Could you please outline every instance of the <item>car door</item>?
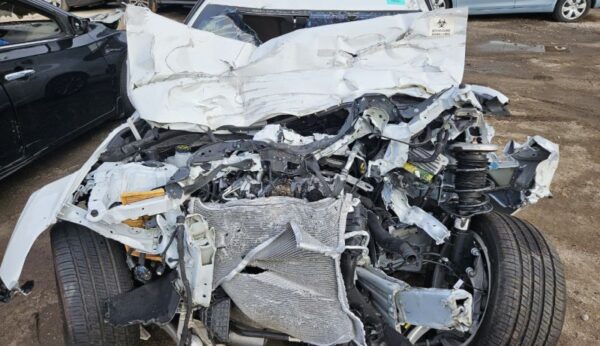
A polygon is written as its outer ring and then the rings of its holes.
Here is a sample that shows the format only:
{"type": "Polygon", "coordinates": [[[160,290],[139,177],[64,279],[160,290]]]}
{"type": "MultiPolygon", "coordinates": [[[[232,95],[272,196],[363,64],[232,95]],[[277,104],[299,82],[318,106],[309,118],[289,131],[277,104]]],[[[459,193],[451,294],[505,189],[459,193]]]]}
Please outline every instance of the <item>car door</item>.
{"type": "MultiPolygon", "coordinates": [[[[0,2],[0,9],[4,15],[0,22],[0,80],[14,107],[22,141],[28,155],[33,155],[84,127],[112,114],[115,107],[118,94],[118,86],[114,85],[117,71],[109,67],[104,57],[103,47],[88,31],[87,22],[78,19],[46,3],[31,1],[14,0],[0,2]]],[[[91,26],[91,30],[104,30],[99,26],[91,26]]]]}
{"type": "Polygon", "coordinates": [[[454,7],[469,7],[469,14],[487,13],[493,13],[511,12],[515,5],[515,0],[454,0],[453,3],[454,7]]]}
{"type": "Polygon", "coordinates": [[[23,148],[18,134],[18,130],[16,124],[16,120],[11,103],[4,89],[0,85],[0,177],[7,173],[11,168],[14,165],[24,157],[23,152],[23,148]]]}
{"type": "Polygon", "coordinates": [[[522,10],[530,9],[534,11],[539,10],[550,12],[553,10],[557,0],[515,0],[515,8],[522,10]]]}

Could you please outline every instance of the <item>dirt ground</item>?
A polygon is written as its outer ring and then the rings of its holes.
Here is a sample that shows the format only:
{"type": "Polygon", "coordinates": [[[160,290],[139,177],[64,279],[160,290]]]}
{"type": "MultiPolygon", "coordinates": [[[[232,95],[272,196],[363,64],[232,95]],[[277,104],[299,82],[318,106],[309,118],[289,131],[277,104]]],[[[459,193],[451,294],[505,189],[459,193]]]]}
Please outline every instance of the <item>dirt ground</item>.
{"type": "MultiPolygon", "coordinates": [[[[527,135],[540,134],[560,144],[561,160],[552,188],[554,198],[545,200],[525,210],[519,215],[544,230],[558,250],[564,263],[568,282],[568,310],[560,345],[600,345],[600,240],[597,227],[600,223],[600,179],[600,77],[600,11],[596,10],[581,23],[567,24],[551,22],[544,16],[512,16],[470,18],[465,82],[487,85],[502,91],[511,99],[512,117],[491,121],[496,128],[498,143],[504,143],[509,137],[522,141],[527,135]],[[546,53],[516,52],[486,52],[479,46],[492,40],[499,40],[525,44],[545,46],[546,53]]],[[[35,244],[28,258],[22,276],[22,280],[35,279],[35,288],[29,297],[18,296],[9,304],[0,306],[0,345],[62,345],[62,318],[59,310],[48,234],[43,234],[35,244]]],[[[28,166],[0,183],[0,255],[3,253],[19,214],[31,193],[48,183],[78,169],[99,143],[117,123],[112,122],[105,125],[28,166]]],[[[185,15],[185,9],[169,9],[162,13],[182,21],[185,15]]],[[[155,335],[146,345],[168,345],[163,335],[155,335]]]]}

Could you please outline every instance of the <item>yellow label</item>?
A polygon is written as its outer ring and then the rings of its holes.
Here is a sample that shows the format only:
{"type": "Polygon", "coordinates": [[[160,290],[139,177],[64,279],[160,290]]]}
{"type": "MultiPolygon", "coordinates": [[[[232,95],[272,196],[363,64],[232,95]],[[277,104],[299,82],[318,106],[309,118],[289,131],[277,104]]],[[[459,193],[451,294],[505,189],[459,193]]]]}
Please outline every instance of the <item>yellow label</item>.
{"type": "Polygon", "coordinates": [[[408,162],[404,164],[403,168],[407,171],[418,177],[420,179],[427,182],[431,182],[432,181],[434,176],[430,173],[419,168],[412,164],[408,162]]]}
{"type": "Polygon", "coordinates": [[[162,188],[153,190],[149,191],[133,192],[125,192],[121,194],[120,198],[123,205],[129,204],[152,198],[164,196],[166,191],[162,188]]]}

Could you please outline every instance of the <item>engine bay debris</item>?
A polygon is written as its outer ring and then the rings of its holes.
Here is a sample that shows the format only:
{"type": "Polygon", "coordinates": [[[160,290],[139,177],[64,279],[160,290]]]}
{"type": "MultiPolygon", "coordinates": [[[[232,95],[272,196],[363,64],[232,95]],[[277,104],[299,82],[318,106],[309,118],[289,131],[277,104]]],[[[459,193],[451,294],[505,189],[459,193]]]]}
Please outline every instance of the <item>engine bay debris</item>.
{"type": "MultiPolygon", "coordinates": [[[[470,218],[496,208],[512,212],[550,195],[549,187],[559,159],[558,145],[536,135],[523,144],[509,143],[501,154],[496,154],[494,131],[485,118],[507,115],[508,97],[490,88],[462,83],[467,14],[464,9],[402,14],[298,30],[258,45],[244,35],[238,40],[172,22],[138,7],[128,7],[130,94],[138,113],[111,134],[78,172],[52,184],[31,198],[18,223],[0,271],[6,297],[19,290],[18,282],[25,256],[37,236],[59,220],[76,223],[125,245],[129,268],[143,291],[155,286],[169,293],[169,302],[152,317],[152,311],[140,309],[139,314],[119,312],[120,296],[109,301],[108,321],[116,325],[143,322],[168,323],[174,312],[175,301],[182,297],[176,310],[190,322],[179,330],[179,338],[186,338],[194,323],[202,324],[215,344],[231,337],[271,338],[321,345],[344,344],[400,344],[407,341],[407,328],[418,326],[467,338],[481,316],[479,309],[487,277],[481,259],[471,254],[460,275],[454,259],[466,256],[447,252],[469,227],[470,218]],[[432,35],[429,23],[441,16],[454,26],[450,33],[432,35]],[[448,268],[449,274],[441,281],[438,268],[448,268]]],[[[470,238],[469,254],[484,252],[484,246],[470,238]]]]}

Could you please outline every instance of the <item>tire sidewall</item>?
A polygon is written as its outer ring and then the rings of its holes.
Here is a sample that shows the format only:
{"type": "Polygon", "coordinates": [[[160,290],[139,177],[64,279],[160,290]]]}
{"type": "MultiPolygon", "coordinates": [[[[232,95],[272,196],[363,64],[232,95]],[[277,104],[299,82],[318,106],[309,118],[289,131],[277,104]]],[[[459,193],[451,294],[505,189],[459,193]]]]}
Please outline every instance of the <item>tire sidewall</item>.
{"type": "Polygon", "coordinates": [[[491,275],[491,284],[489,288],[489,294],[487,298],[486,310],[481,323],[473,340],[472,345],[486,345],[489,340],[489,336],[492,334],[495,327],[496,316],[500,311],[495,307],[503,305],[499,296],[501,287],[499,286],[503,279],[500,264],[503,260],[503,255],[500,246],[500,241],[493,230],[486,227],[481,227],[485,224],[479,224],[474,230],[482,239],[487,249],[489,263],[491,268],[488,268],[488,275],[491,275]]]}
{"type": "Polygon", "coordinates": [[[106,324],[102,315],[102,306],[104,299],[133,289],[134,285],[133,279],[125,261],[125,251],[123,245],[102,236],[82,226],[66,222],[59,222],[50,229],[50,235],[58,297],[64,328],[64,344],[69,345],[83,344],[104,345],[137,345],[139,341],[139,327],[135,325],[123,327],[114,327],[106,324]]]}
{"type": "Polygon", "coordinates": [[[566,303],[566,288],[563,267],[557,252],[539,229],[527,222],[510,215],[494,212],[472,218],[471,229],[480,236],[487,250],[489,265],[488,271],[491,280],[485,313],[471,345],[513,345],[522,344],[526,345],[541,344],[548,346],[556,345],[564,322],[566,303]]]}
{"type": "MultiPolygon", "coordinates": [[[[75,341],[73,338],[73,334],[70,327],[69,322],[71,319],[67,317],[66,305],[64,301],[65,297],[65,293],[63,287],[59,281],[59,274],[56,265],[53,264],[55,276],[55,282],[58,293],[58,298],[59,309],[62,317],[64,345],[75,345],[75,341]]],[[[56,258],[54,247],[52,247],[53,258],[56,258]]]]}

